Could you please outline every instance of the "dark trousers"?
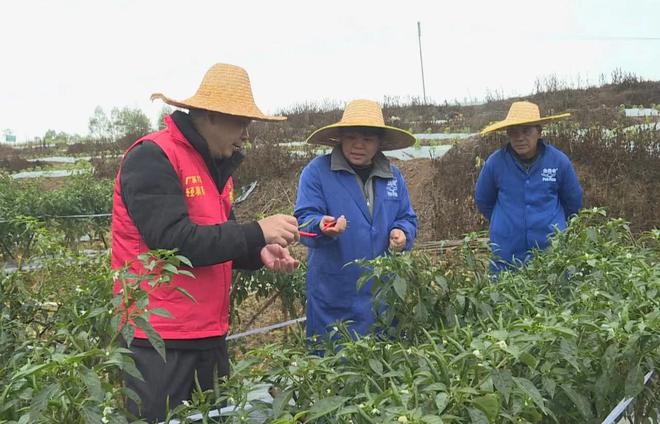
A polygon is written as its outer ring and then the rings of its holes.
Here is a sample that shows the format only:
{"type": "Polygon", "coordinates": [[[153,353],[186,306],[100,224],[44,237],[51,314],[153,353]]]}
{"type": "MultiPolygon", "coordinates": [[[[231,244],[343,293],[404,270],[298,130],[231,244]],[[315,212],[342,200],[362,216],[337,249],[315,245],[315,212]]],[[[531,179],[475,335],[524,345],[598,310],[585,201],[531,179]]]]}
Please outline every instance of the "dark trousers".
{"type": "Polygon", "coordinates": [[[208,349],[166,349],[166,363],[153,347],[130,346],[137,369],[142,373],[143,381],[124,373],[124,381],[126,386],[134,391],[140,398],[142,402],[138,405],[130,399],[127,400],[127,408],[130,413],[151,423],[163,421],[166,415],[167,402],[169,398],[169,408],[173,409],[185,400],[189,400],[193,391],[196,390],[196,377],[202,390],[213,389],[215,379],[229,374],[229,362],[226,342],[223,338],[221,345],[208,349]]]}

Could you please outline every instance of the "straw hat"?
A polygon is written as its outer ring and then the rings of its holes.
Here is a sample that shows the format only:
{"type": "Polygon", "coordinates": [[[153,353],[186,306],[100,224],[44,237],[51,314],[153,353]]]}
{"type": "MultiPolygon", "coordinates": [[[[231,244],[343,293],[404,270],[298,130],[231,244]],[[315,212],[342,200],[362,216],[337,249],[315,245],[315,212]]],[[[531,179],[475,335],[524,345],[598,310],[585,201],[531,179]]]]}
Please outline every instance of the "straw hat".
{"type": "Polygon", "coordinates": [[[506,118],[502,121],[496,122],[484,128],[480,133],[482,136],[495,131],[500,130],[519,125],[534,125],[561,119],[571,116],[570,113],[559,114],[541,118],[538,105],[525,101],[520,101],[512,103],[506,118]]]}
{"type": "Polygon", "coordinates": [[[416,141],[415,136],[405,130],[385,125],[381,107],[378,103],[370,100],[359,99],[349,102],[346,106],[342,118],[339,122],[321,128],[312,133],[307,140],[307,143],[333,146],[339,143],[339,137],[342,128],[359,127],[367,127],[383,129],[384,133],[381,139],[380,150],[394,150],[412,146],[416,141]]]}
{"type": "Polygon", "coordinates": [[[200,109],[264,121],[276,121],[285,120],[287,117],[277,116],[270,116],[263,114],[255,104],[248,75],[242,67],[226,64],[214,64],[206,73],[195,95],[185,100],[179,101],[171,99],[160,93],[151,94],[151,100],[160,99],[170,105],[186,109],[200,109]]]}

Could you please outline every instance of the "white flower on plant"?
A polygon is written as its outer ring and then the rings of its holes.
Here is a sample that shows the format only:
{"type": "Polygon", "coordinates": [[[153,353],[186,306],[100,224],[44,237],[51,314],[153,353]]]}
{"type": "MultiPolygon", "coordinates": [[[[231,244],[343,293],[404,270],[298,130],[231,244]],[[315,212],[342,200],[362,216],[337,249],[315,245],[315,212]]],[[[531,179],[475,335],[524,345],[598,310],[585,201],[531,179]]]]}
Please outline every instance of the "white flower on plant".
{"type": "Polygon", "coordinates": [[[406,416],[399,416],[398,420],[396,420],[400,423],[408,423],[408,420],[406,416]]]}
{"type": "Polygon", "coordinates": [[[371,414],[374,415],[380,415],[380,410],[376,408],[374,408],[371,410],[371,414]]]}
{"type": "Polygon", "coordinates": [[[183,400],[182,403],[184,405],[187,407],[189,407],[190,406],[190,402],[187,400],[183,400]]]}
{"type": "Polygon", "coordinates": [[[481,352],[477,349],[475,349],[472,353],[475,357],[480,358],[482,357],[481,352]]]}
{"type": "Polygon", "coordinates": [[[103,415],[101,419],[101,422],[105,424],[108,424],[110,421],[108,417],[112,413],[113,409],[113,408],[109,406],[105,406],[103,410],[103,415]]]}
{"type": "Polygon", "coordinates": [[[498,347],[502,349],[506,349],[507,348],[507,344],[506,341],[502,340],[496,343],[498,347]]]}

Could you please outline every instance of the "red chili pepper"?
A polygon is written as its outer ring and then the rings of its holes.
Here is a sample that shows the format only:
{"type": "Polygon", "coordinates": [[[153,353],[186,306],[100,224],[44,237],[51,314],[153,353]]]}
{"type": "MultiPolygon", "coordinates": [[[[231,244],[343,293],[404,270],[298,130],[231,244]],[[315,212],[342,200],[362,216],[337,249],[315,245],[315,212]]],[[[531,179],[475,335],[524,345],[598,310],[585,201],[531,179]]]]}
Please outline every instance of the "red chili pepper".
{"type": "Polygon", "coordinates": [[[305,237],[314,237],[318,236],[318,234],[309,232],[301,231],[299,231],[300,236],[305,237]]]}
{"type": "Polygon", "coordinates": [[[328,221],[324,222],[323,227],[322,227],[324,230],[335,226],[337,223],[336,219],[331,221],[328,221]]]}

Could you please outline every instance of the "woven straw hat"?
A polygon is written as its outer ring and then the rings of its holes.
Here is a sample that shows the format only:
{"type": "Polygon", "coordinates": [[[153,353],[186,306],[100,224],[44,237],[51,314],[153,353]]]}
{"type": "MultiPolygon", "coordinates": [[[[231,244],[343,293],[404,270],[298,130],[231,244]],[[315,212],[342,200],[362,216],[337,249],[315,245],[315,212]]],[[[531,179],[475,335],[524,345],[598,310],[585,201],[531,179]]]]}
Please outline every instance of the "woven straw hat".
{"type": "Polygon", "coordinates": [[[206,73],[195,95],[185,100],[180,101],[174,100],[160,93],[151,94],[151,100],[160,99],[170,105],[186,109],[200,109],[253,119],[261,121],[276,121],[285,120],[287,117],[265,115],[255,104],[248,75],[243,68],[228,64],[214,64],[206,73]]]}
{"type": "Polygon", "coordinates": [[[397,128],[385,125],[381,107],[378,103],[370,100],[360,99],[349,102],[346,106],[342,118],[339,122],[321,128],[312,133],[307,140],[307,143],[333,146],[339,143],[339,138],[342,128],[359,127],[367,127],[383,129],[384,133],[381,139],[380,150],[394,150],[412,146],[416,140],[412,134],[404,130],[397,128]]]}
{"type": "Polygon", "coordinates": [[[482,130],[480,134],[483,135],[496,131],[519,125],[534,125],[561,119],[571,116],[570,113],[559,114],[541,118],[538,105],[525,101],[519,101],[512,104],[508,112],[507,116],[503,121],[499,121],[489,125],[482,130]]]}

